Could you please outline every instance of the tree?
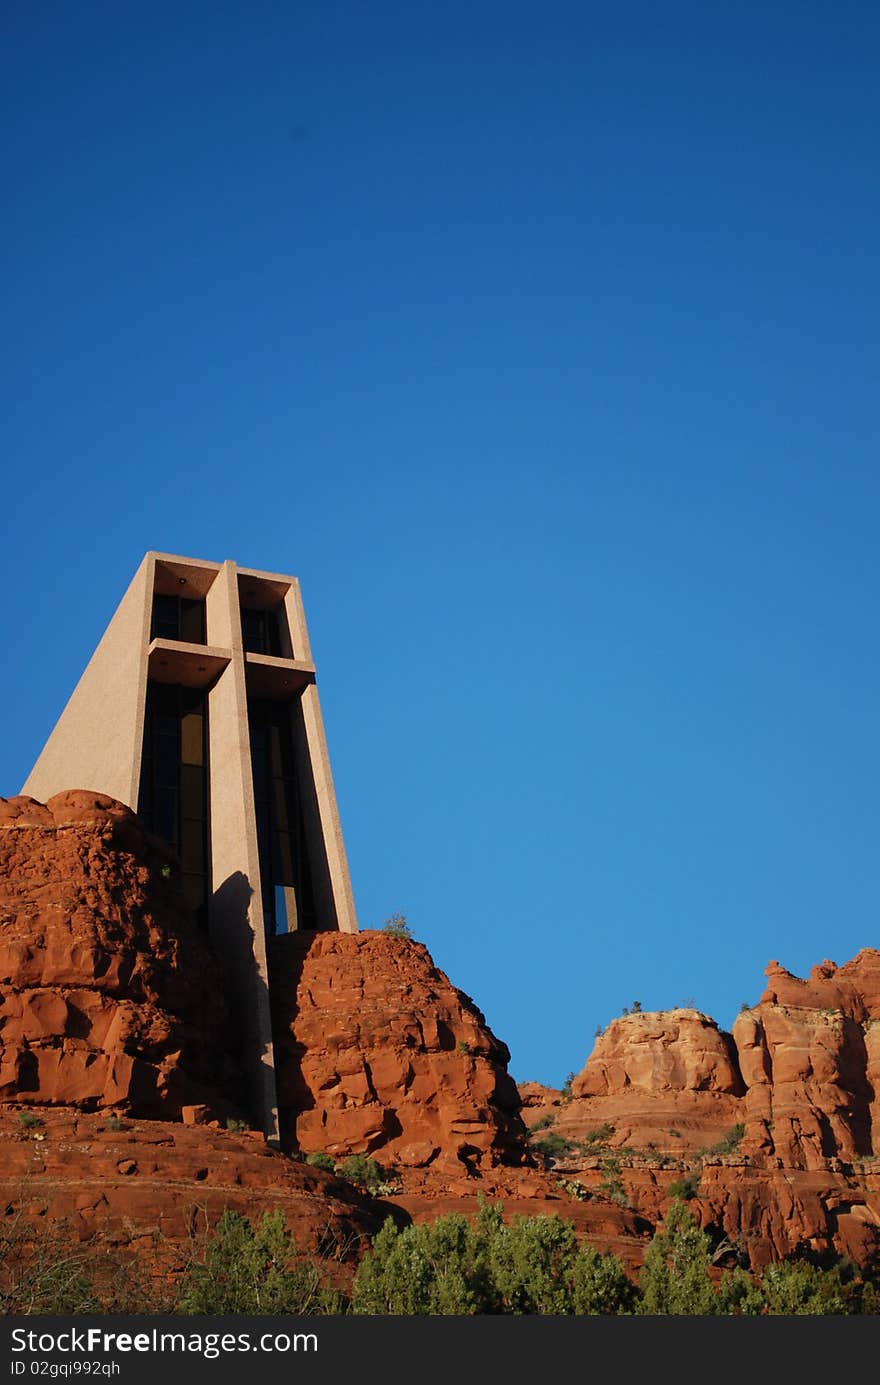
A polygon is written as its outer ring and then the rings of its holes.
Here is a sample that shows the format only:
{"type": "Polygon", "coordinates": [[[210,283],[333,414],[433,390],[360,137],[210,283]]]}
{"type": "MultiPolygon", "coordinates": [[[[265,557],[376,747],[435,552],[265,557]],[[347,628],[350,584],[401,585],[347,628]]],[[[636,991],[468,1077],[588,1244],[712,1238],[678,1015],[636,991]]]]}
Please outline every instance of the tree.
{"type": "Polygon", "coordinates": [[[710,1256],[709,1236],[698,1227],[693,1216],[683,1203],[674,1202],[669,1210],[663,1228],[656,1233],[646,1253],[640,1279],[642,1301],[639,1310],[640,1314],[708,1315],[719,1311],[715,1293],[709,1274],[710,1256]]]}
{"type": "Polygon", "coordinates": [[[176,1309],[180,1314],[312,1314],[327,1310],[329,1301],[323,1297],[318,1267],[299,1255],[293,1238],[287,1233],[283,1214],[279,1211],[265,1213],[255,1230],[241,1214],[227,1210],[221,1217],[207,1246],[203,1262],[192,1265],[184,1278],[176,1309]]]}
{"type": "Polygon", "coordinates": [[[603,1315],[632,1314],[637,1310],[638,1292],[627,1276],[619,1259],[611,1254],[602,1254],[587,1246],[582,1246],[575,1261],[572,1276],[571,1313],[587,1315],[603,1315]]]}
{"type": "Polygon", "coordinates": [[[433,1225],[413,1224],[400,1231],[391,1218],[387,1220],[357,1269],[351,1303],[352,1312],[359,1315],[472,1315],[485,1310],[485,1268],[473,1226],[459,1213],[438,1218],[433,1225]]]}

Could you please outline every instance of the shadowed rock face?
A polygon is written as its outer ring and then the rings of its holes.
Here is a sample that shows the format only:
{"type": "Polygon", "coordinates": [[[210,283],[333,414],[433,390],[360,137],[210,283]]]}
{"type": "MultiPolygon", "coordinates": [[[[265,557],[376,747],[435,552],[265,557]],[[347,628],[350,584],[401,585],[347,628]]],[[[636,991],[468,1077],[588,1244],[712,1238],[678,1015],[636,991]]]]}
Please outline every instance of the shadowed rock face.
{"type": "Polygon", "coordinates": [[[206,1104],[234,1111],[240,1098],[239,1072],[230,1051],[232,1044],[220,972],[177,887],[174,863],[158,842],[146,836],[131,810],[105,796],[75,791],[57,794],[44,806],[24,796],[0,801],[0,1100],[90,1108],[118,1106],[138,1115],[176,1118],[187,1104],[206,1104]]]}
{"type": "Polygon", "coordinates": [[[286,1139],[306,1152],[370,1153],[408,1167],[424,1167],[437,1161],[462,1170],[524,1161],[525,1131],[519,1116],[520,1096],[506,1069],[510,1052],[488,1029],[483,1014],[436,968],[423,944],[366,931],[355,935],[339,933],[293,934],[273,940],[270,962],[279,1104],[286,1139]]]}

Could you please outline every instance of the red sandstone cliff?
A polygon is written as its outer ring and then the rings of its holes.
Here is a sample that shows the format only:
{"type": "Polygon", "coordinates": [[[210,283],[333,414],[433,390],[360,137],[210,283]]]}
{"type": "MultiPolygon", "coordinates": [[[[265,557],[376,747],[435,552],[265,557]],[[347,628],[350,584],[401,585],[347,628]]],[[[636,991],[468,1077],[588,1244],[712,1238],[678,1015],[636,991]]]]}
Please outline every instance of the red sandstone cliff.
{"type": "MultiPolygon", "coordinates": [[[[880,1257],[880,1175],[877,1095],[880,1070],[880,953],[868,949],[841,968],[825,961],[802,981],[772,963],[761,1004],[739,1016],[732,1037],[695,1009],[624,1016],[607,1027],[568,1096],[533,1084],[523,1087],[525,1117],[569,1141],[566,1157],[528,1162],[516,1088],[507,1073],[507,1052],[476,1007],[436,968],[423,945],[374,933],[321,933],[277,938],[269,956],[276,1060],[284,1136],[292,1152],[372,1153],[393,1172],[398,1208],[415,1219],[474,1207],[476,1192],[503,1199],[507,1211],[556,1211],[573,1218],[580,1232],[635,1266],[678,1181],[687,1176],[697,1217],[755,1265],[802,1248],[846,1254],[863,1265],[880,1257]]],[[[101,1226],[133,1246],[151,1236],[184,1237],[195,1213],[214,1216],[226,1204],[253,1212],[281,1205],[304,1244],[316,1244],[329,1217],[334,1235],[353,1243],[377,1224],[368,1199],[246,1134],[178,1123],[187,1106],[233,1111],[241,1093],[222,975],[177,891],[173,862],[126,808],[98,794],[59,794],[45,807],[25,798],[0,800],[0,1127],[2,1192],[37,1217],[63,1215],[86,1230],[101,1226]],[[43,1126],[31,1135],[18,1118],[24,1107],[39,1107],[43,1126]],[[114,1128],[104,1120],[110,1106],[126,1119],[114,1128]]]]}
{"type": "Polygon", "coordinates": [[[652,1220],[661,1215],[671,1187],[686,1177],[698,1194],[692,1204],[703,1224],[716,1226],[756,1265],[809,1246],[814,1251],[844,1253],[860,1263],[880,1259],[880,1163],[878,1097],[880,1074],[880,952],[868,948],[843,967],[825,961],[803,982],[772,962],[767,971],[769,984],[758,1006],[739,1015],[730,1036],[694,1009],[632,1014],[613,1021],[598,1039],[584,1069],[572,1082],[570,1095],[529,1083],[522,1087],[526,1124],[550,1130],[570,1143],[555,1162],[558,1170],[591,1190],[607,1184],[611,1163],[630,1203],[652,1220]]]}

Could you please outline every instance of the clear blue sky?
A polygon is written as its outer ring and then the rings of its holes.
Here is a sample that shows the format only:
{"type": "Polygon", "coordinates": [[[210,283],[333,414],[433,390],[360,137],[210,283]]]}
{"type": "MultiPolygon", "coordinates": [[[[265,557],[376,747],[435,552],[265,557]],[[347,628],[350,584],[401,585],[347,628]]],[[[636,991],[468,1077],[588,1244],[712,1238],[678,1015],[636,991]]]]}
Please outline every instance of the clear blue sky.
{"type": "Polygon", "coordinates": [[[878,942],[878,322],[880,10],[871,3],[387,3],[89,4],[10,8],[4,31],[3,113],[2,630],[0,793],[16,793],[144,551],[151,548],[296,573],[302,580],[360,920],[373,927],[397,910],[512,1048],[514,1076],[558,1082],[585,1061],[596,1028],[637,997],[647,1009],[693,1000],[725,1024],[760,992],[770,957],[798,971],[878,942]]]}

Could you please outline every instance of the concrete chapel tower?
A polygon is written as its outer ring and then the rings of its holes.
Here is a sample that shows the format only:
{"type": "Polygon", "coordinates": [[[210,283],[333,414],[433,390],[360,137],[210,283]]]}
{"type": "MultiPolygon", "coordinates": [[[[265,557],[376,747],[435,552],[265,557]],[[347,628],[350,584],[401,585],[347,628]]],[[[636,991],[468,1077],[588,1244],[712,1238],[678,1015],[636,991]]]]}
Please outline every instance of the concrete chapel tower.
{"type": "Polygon", "coordinates": [[[21,791],[42,801],[64,789],[88,789],[111,795],[136,810],[146,826],[179,853],[184,892],[227,969],[254,1110],[269,1138],[278,1137],[266,935],[300,929],[358,930],[299,585],[294,577],[153,552],[146,555],[21,791]]]}

